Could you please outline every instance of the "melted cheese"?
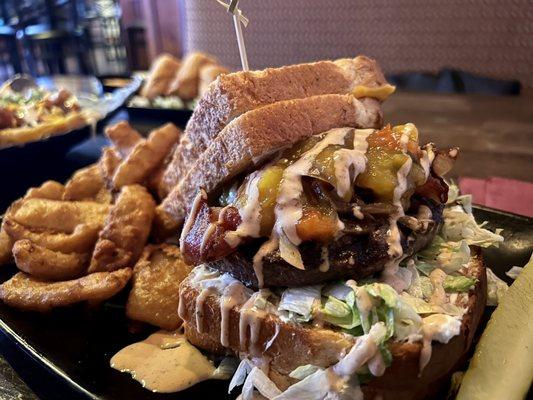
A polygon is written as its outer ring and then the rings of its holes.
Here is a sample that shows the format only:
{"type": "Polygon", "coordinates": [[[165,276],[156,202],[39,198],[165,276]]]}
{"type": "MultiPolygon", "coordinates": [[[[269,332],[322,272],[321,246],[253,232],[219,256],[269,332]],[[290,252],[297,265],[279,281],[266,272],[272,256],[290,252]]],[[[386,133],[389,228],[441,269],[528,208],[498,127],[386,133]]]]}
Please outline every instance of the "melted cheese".
{"type": "Polygon", "coordinates": [[[377,87],[370,87],[361,85],[357,86],[353,89],[352,94],[357,98],[368,97],[375,98],[381,101],[386,100],[389,96],[395,92],[396,87],[389,84],[385,84],[377,87]]]}

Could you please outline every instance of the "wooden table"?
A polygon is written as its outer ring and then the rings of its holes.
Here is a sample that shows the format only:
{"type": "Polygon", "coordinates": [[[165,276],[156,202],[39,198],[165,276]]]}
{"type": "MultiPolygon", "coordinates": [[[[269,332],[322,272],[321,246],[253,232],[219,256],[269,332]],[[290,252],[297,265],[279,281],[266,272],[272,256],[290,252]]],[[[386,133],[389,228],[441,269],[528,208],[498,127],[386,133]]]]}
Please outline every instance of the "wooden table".
{"type": "Polygon", "coordinates": [[[440,148],[459,147],[460,151],[458,159],[451,177],[464,176],[483,178],[495,176],[533,182],[533,96],[514,97],[478,96],[408,93],[397,93],[384,103],[384,120],[394,124],[412,122],[418,127],[421,143],[432,141],[440,148]]]}
{"type": "MultiPolygon", "coordinates": [[[[496,97],[429,94],[397,93],[384,104],[384,112],[385,122],[397,123],[414,122],[419,129],[421,142],[431,141],[441,148],[457,146],[461,148],[460,155],[452,176],[467,176],[483,178],[497,176],[528,181],[533,181],[533,96],[517,97],[496,97]]],[[[6,362],[0,358],[0,400],[16,399],[31,400],[37,399],[6,362]]]]}

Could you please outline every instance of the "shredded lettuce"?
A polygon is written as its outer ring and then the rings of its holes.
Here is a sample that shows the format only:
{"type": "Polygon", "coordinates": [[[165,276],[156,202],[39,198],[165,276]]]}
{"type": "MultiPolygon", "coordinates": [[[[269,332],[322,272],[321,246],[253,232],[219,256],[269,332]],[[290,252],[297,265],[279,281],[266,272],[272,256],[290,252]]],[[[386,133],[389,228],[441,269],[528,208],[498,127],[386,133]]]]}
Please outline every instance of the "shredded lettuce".
{"type": "Polygon", "coordinates": [[[278,310],[289,312],[289,319],[292,319],[298,322],[308,322],[311,318],[314,305],[321,299],[321,292],[322,286],[318,285],[313,286],[309,286],[290,288],[285,290],[281,296],[281,300],[278,306],[278,310]]]}
{"type": "Polygon", "coordinates": [[[523,269],[523,267],[514,266],[504,273],[508,276],[508,277],[514,280],[517,278],[522,271],[523,269]]]}
{"type": "Polygon", "coordinates": [[[319,370],[322,370],[322,368],[311,364],[307,364],[307,365],[300,366],[293,370],[289,375],[289,377],[299,380],[303,380],[303,379],[319,370]]]}
{"type": "Polygon", "coordinates": [[[497,306],[507,291],[508,287],[506,283],[495,275],[493,271],[489,268],[486,268],[487,278],[487,305],[492,306],[497,306]]]}
{"type": "Polygon", "coordinates": [[[473,288],[476,283],[476,279],[464,276],[452,276],[448,275],[444,281],[443,286],[446,292],[454,292],[456,293],[467,292],[473,288]]]}
{"type": "Polygon", "coordinates": [[[332,296],[329,296],[320,309],[320,311],[323,320],[331,324],[347,330],[357,327],[361,324],[360,318],[358,310],[354,306],[354,301],[347,303],[343,302],[332,296]]]}
{"type": "Polygon", "coordinates": [[[487,223],[477,224],[477,223],[472,215],[456,208],[444,209],[444,222],[441,230],[441,234],[444,240],[449,241],[457,241],[465,240],[468,245],[476,245],[482,247],[498,246],[505,239],[500,235],[501,231],[499,228],[494,233],[482,227],[487,223]]]}
{"type": "Polygon", "coordinates": [[[412,296],[405,292],[401,294],[402,299],[418,314],[422,315],[439,313],[454,316],[459,316],[463,314],[463,311],[458,307],[450,303],[446,303],[442,305],[435,305],[429,303],[423,299],[412,296]]]}
{"type": "Polygon", "coordinates": [[[419,271],[427,275],[429,275],[433,269],[438,268],[449,274],[458,271],[459,269],[470,261],[470,249],[466,240],[452,241],[445,241],[441,236],[436,236],[430,245],[425,249],[418,253],[418,260],[415,264],[419,271]]]}

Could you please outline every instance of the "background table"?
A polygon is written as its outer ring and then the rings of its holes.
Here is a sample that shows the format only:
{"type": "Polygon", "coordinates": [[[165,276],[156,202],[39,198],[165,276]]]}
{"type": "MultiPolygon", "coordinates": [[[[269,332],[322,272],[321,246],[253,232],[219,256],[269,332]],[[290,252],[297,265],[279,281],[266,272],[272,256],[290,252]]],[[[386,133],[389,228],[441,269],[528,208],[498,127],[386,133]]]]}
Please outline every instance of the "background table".
{"type": "MultiPolygon", "coordinates": [[[[509,97],[498,97],[405,93],[397,93],[384,104],[384,121],[395,124],[413,122],[418,126],[422,142],[432,141],[441,148],[460,146],[460,155],[452,176],[467,176],[483,178],[497,176],[533,182],[533,96],[509,97]]],[[[32,400],[37,398],[5,361],[0,356],[0,400],[32,400]]],[[[88,143],[75,151],[86,151],[91,148],[92,153],[83,158],[88,162],[98,157],[99,146],[88,143]]],[[[121,113],[120,117],[127,117],[127,114],[121,113]]],[[[79,161],[79,156],[71,159],[79,161]]],[[[106,143],[100,139],[97,143],[106,143]]]]}

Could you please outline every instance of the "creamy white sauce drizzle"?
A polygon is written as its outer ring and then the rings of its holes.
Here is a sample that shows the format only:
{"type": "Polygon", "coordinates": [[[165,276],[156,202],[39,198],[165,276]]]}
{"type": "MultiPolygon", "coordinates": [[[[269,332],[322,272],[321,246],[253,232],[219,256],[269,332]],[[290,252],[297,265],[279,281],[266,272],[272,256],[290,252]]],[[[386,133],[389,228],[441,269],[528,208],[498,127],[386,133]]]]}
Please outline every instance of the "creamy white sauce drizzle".
{"type": "MultiPolygon", "coordinates": [[[[394,190],[393,195],[393,203],[397,209],[396,213],[389,218],[389,229],[387,233],[388,255],[392,258],[385,265],[382,275],[382,280],[400,292],[406,288],[403,280],[396,276],[399,268],[399,264],[403,255],[403,249],[401,243],[401,236],[397,222],[399,217],[403,216],[404,212],[401,200],[403,195],[407,189],[407,178],[412,166],[412,158],[407,154],[407,159],[397,172],[397,185],[394,190]]],[[[409,139],[408,134],[404,133],[401,137],[400,143],[404,146],[404,151],[409,139]]]]}
{"type": "Polygon", "coordinates": [[[248,297],[248,294],[244,285],[238,281],[234,281],[224,288],[220,301],[221,326],[220,339],[221,344],[225,347],[229,347],[229,314],[231,309],[238,305],[245,303],[248,297]]]}
{"type": "Polygon", "coordinates": [[[428,228],[429,224],[433,221],[432,218],[432,212],[430,208],[425,205],[420,205],[416,217],[419,222],[422,223],[422,227],[425,232],[428,228]]]}
{"type": "Polygon", "coordinates": [[[254,271],[258,281],[258,287],[261,288],[264,286],[263,263],[263,258],[268,254],[273,251],[277,249],[279,245],[279,241],[276,235],[274,233],[268,241],[264,242],[256,253],[253,258],[253,265],[254,271]]]}
{"type": "MultiPolygon", "coordinates": [[[[203,333],[203,329],[204,325],[203,321],[204,319],[204,304],[206,299],[211,295],[216,293],[216,289],[212,287],[208,287],[201,290],[200,294],[197,297],[195,303],[195,312],[196,328],[199,333],[203,333]]],[[[180,305],[182,302],[180,298],[180,305]]]]}
{"type": "Polygon", "coordinates": [[[255,303],[258,298],[267,296],[264,289],[253,294],[243,305],[240,310],[239,329],[239,335],[240,347],[243,352],[247,350],[253,355],[260,355],[261,351],[256,345],[258,340],[262,321],[266,316],[266,311],[255,308],[255,303]],[[248,330],[250,333],[248,343],[248,347],[246,347],[248,330]]]}
{"type": "Polygon", "coordinates": [[[446,294],[443,286],[445,279],[447,275],[441,269],[437,268],[430,273],[429,277],[431,282],[433,286],[433,292],[429,301],[432,305],[443,305],[446,301],[446,294]]]}
{"type": "Polygon", "coordinates": [[[322,272],[326,272],[328,271],[330,267],[329,258],[329,254],[328,247],[324,245],[321,249],[321,263],[319,266],[319,270],[322,272]]]}
{"type": "Polygon", "coordinates": [[[303,188],[301,178],[308,174],[317,156],[330,145],[343,145],[347,134],[351,128],[339,128],[328,131],[325,137],[312,148],[304,153],[298,160],[291,165],[287,167],[283,173],[275,208],[276,221],[274,228],[279,238],[283,233],[294,245],[298,245],[302,242],[297,233],[296,227],[298,222],[301,218],[303,213],[301,197],[303,192],[303,188]]]}
{"type": "Polygon", "coordinates": [[[130,373],[133,378],[141,383],[143,387],[154,392],[169,393],[183,390],[195,384],[208,379],[216,379],[214,365],[198,350],[188,342],[183,334],[176,332],[159,331],[143,341],[127,346],[112,357],[110,363],[111,367],[120,371],[130,373]]]}
{"type": "Polygon", "coordinates": [[[429,176],[432,163],[435,157],[434,151],[433,150],[433,146],[429,143],[422,151],[422,156],[420,159],[420,164],[422,167],[424,171],[426,179],[429,176]]]}
{"type": "Polygon", "coordinates": [[[354,206],[352,210],[353,212],[354,217],[361,220],[364,219],[364,215],[361,210],[361,207],[359,206],[354,206]]]}
{"type": "Polygon", "coordinates": [[[193,225],[195,221],[201,201],[207,199],[205,191],[200,190],[196,196],[193,202],[191,209],[183,227],[182,230],[179,241],[180,245],[180,251],[182,252],[184,251],[183,244],[184,246],[184,241],[186,237],[193,225]]]}
{"type": "Polygon", "coordinates": [[[208,241],[211,236],[215,231],[217,226],[215,223],[211,223],[207,226],[209,227],[204,231],[200,245],[200,254],[203,254],[206,245],[208,241]]]}
{"type": "Polygon", "coordinates": [[[432,341],[436,340],[442,343],[448,343],[450,339],[459,334],[461,326],[461,322],[460,318],[450,316],[442,314],[434,314],[422,319],[422,348],[419,361],[419,376],[421,375],[424,368],[426,367],[430,360],[432,352],[432,341]]]}
{"type": "Polygon", "coordinates": [[[251,174],[246,185],[245,191],[246,195],[246,201],[244,207],[239,209],[239,214],[241,218],[241,222],[235,231],[226,232],[225,238],[226,242],[232,247],[236,247],[240,241],[242,237],[260,237],[260,231],[261,209],[260,203],[258,184],[261,178],[262,171],[256,171],[251,174]]]}
{"type": "Polygon", "coordinates": [[[367,137],[374,131],[373,129],[357,130],[354,129],[353,149],[340,149],[335,152],[333,156],[336,182],[336,190],[339,197],[343,198],[349,194],[354,181],[360,173],[365,172],[367,160],[365,155],[368,147],[367,137]]]}

